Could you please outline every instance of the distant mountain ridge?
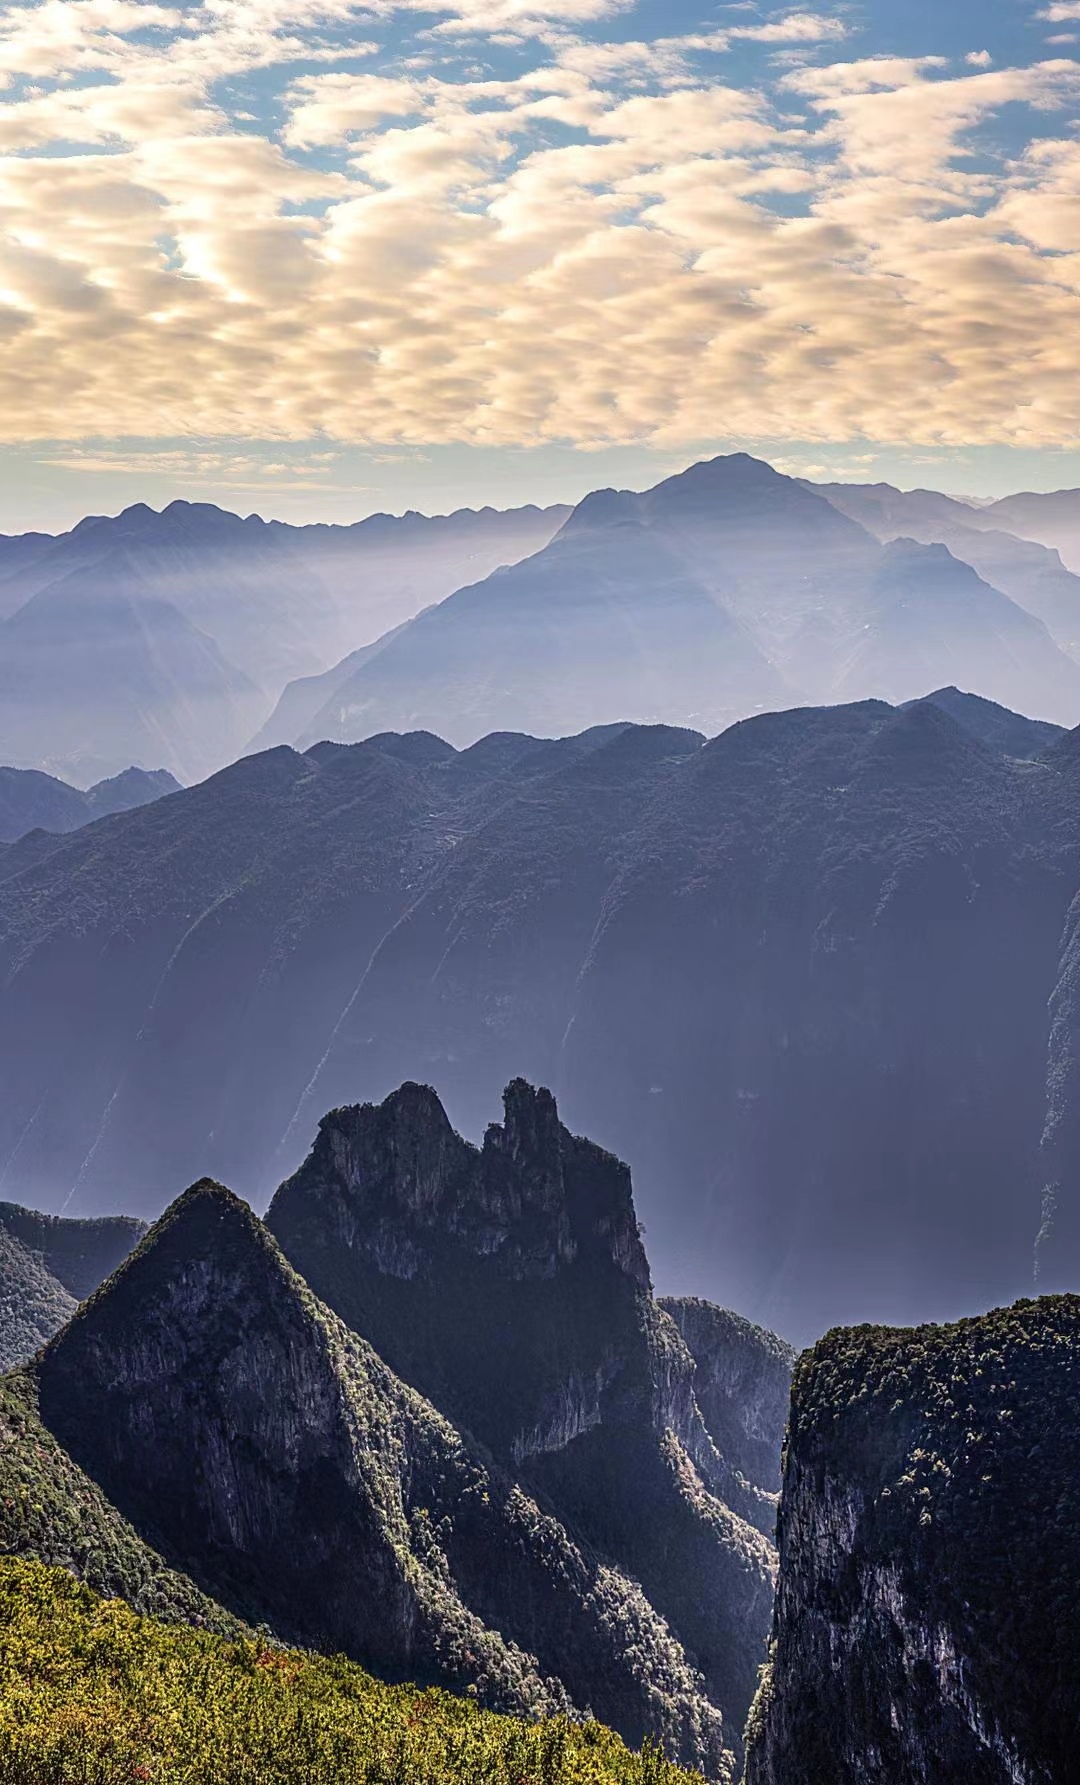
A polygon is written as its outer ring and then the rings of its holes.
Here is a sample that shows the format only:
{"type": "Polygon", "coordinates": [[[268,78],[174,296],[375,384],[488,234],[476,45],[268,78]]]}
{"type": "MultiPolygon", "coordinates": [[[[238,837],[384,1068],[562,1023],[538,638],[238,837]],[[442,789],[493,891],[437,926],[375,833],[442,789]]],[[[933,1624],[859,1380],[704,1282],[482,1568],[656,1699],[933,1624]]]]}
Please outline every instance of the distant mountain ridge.
{"type": "Polygon", "coordinates": [[[251,756],[197,787],[65,837],[13,843],[0,856],[0,1165],[13,1192],[49,1207],[157,1214],[175,1183],[206,1167],[260,1205],[303,1157],[321,1109],[384,1097],[401,1082],[437,1083],[458,1130],[480,1136],[499,1085],[515,1074],[552,1086],[570,1123],[630,1160],[662,1290],[719,1298],[794,1339],[849,1318],[942,1318],[1028,1290],[1037,1235],[1042,1283],[1070,1278],[1077,1148],[1075,901],[1080,879],[1077,740],[948,689],[905,710],[874,702],[761,716],[706,742],[693,731],[619,725],[556,741],[497,733],[461,753],[427,733],[251,756]]]}
{"type": "Polygon", "coordinates": [[[565,510],[465,511],[446,517],[373,516],[350,527],[298,527],[234,515],[213,506],[176,501],[159,513],[140,503],[113,517],[89,517],[67,534],[0,538],[0,759],[88,779],[113,774],[127,763],[161,763],[186,782],[198,779],[240,754],[289,678],[323,669],[345,650],[369,642],[463,582],[544,544],[564,518],[565,510]]]}
{"type": "Polygon", "coordinates": [[[130,768],[83,791],[42,772],[0,767],[0,842],[14,842],[31,830],[40,829],[56,834],[68,833],[99,817],[135,808],[180,789],[180,783],[167,771],[130,768]]]}
{"type": "MultiPolygon", "coordinates": [[[[841,490],[818,490],[742,453],[693,466],[643,493],[596,491],[578,504],[552,542],[526,560],[450,596],[368,651],[289,696],[290,709],[302,723],[291,739],[302,749],[323,738],[352,742],[379,730],[428,729],[463,747],[492,730],[512,729],[559,735],[618,719],[684,725],[711,733],[753,713],[789,705],[872,698],[901,702],[953,681],[997,702],[1069,725],[1080,721],[1080,669],[1038,618],[937,543],[882,544],[841,490]]],[[[1043,606],[1069,605],[1073,580],[1057,565],[1067,590],[1051,589],[1043,606]]]]}

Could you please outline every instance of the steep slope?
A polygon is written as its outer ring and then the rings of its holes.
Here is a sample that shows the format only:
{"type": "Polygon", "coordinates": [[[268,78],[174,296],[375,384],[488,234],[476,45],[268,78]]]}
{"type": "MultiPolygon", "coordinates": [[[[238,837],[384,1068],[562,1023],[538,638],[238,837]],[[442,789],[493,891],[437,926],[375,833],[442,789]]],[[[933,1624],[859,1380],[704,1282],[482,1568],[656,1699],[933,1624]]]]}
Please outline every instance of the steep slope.
{"type": "Polygon", "coordinates": [[[729,1773],[721,1716],[667,1625],[633,1582],[590,1552],[417,1394],[403,1385],[372,1349],[317,1302],[251,1212],[220,1186],[203,1182],[175,1203],[131,1258],[46,1349],[36,1365],[42,1419],[49,1431],[145,1543],[190,1574],[215,1601],[295,1642],[357,1658],[387,1678],[446,1684],[497,1707],[524,1713],[589,1705],[635,1745],[651,1735],[716,1778],[729,1773]]]}
{"type": "Polygon", "coordinates": [[[899,538],[884,548],[882,559],[869,586],[864,627],[834,686],[838,699],[877,698],[900,703],[942,683],[961,684],[1000,704],[1069,726],[1080,722],[1080,666],[1064,655],[1041,622],[984,581],[942,545],[927,546],[899,538]]]}
{"type": "Polygon", "coordinates": [[[132,767],[84,791],[36,770],[0,768],[0,841],[14,841],[37,827],[53,833],[67,833],[98,817],[129,810],[179,790],[180,783],[165,770],[146,771],[132,767]]]}
{"type": "Polygon", "coordinates": [[[780,1443],[787,1421],[792,1372],[797,1357],[793,1349],[776,1335],[749,1322],[743,1317],[695,1297],[661,1298],[660,1305],[675,1324],[694,1361],[693,1392],[707,1431],[728,1469],[765,1492],[779,1492],[780,1443]]]}
{"type": "Polygon", "coordinates": [[[275,1649],[261,1639],[231,1641],[142,1619],[76,1585],[66,1574],[31,1563],[4,1560],[0,1562],[0,1760],[7,1785],[41,1785],[45,1778],[115,1779],[118,1753],[128,1778],[153,1778],[161,1785],[248,1785],[254,1777],[268,1785],[383,1785],[390,1777],[440,1781],[440,1785],[547,1785],[554,1778],[568,1785],[701,1785],[654,1754],[633,1756],[612,1733],[593,1723],[580,1727],[562,1718],[530,1723],[498,1716],[446,1693],[386,1686],[348,1662],[275,1649]]]}
{"type": "Polygon", "coordinates": [[[971,566],[986,581],[1043,622],[1056,642],[1074,658],[1080,656],[1080,578],[1065,566],[1058,552],[1032,538],[1021,538],[1003,529],[1010,523],[996,508],[980,509],[929,490],[901,491],[887,484],[867,485],[828,484],[815,486],[834,506],[885,542],[900,538],[946,546],[954,557],[971,566]]]}
{"type": "Polygon", "coordinates": [[[41,1256],[26,1246],[0,1224],[0,1371],[8,1371],[32,1357],[69,1319],[77,1304],[76,1300],[47,1268],[41,1256]]]}
{"type": "Polygon", "coordinates": [[[897,1331],[869,1328],[832,1333],[799,1363],[795,1378],[779,1528],[781,1567],[771,1671],[751,1720],[746,1785],[923,1785],[1060,1785],[1076,1773],[1076,1651],[1080,1636],[1080,1560],[1076,1537],[1077,1482],[1080,1477],[1080,1300],[1064,1297],[1026,1303],[951,1327],[897,1331]]]}

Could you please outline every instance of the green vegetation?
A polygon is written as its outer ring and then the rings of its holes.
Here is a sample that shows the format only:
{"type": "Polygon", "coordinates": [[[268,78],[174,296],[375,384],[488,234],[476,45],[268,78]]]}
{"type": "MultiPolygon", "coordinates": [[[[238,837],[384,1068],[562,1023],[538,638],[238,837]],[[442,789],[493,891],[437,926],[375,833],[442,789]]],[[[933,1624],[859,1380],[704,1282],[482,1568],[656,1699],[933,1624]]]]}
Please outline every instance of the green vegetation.
{"type": "Polygon", "coordinates": [[[441,1691],[379,1684],[352,1663],[156,1623],[114,1600],[102,1600],[61,1571],[13,1558],[0,1560],[0,1785],[302,1785],[573,1785],[702,1785],[698,1776],[681,1772],[651,1749],[636,1757],[609,1730],[559,1719],[531,1724],[490,1713],[441,1691]]]}
{"type": "Polygon", "coordinates": [[[0,1379],[0,1552],[60,1565],[103,1593],[120,1596],[142,1612],[157,1617],[187,1622],[230,1634],[244,1634],[245,1626],[201,1592],[187,1576],[172,1570],[110,1502],[100,1488],[66,1452],[39,1418],[36,1374],[28,1369],[0,1379]]]}

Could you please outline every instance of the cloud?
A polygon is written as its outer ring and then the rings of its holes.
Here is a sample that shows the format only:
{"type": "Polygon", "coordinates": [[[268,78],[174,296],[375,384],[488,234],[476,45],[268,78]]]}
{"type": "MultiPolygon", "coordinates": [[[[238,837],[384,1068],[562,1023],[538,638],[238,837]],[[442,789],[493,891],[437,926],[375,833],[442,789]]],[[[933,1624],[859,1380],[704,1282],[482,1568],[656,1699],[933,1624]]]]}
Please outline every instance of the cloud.
{"type": "MultiPolygon", "coordinates": [[[[736,10],[722,28],[649,41],[586,38],[578,27],[623,9],[598,0],[354,6],[339,0],[216,0],[175,10],[119,0],[45,0],[0,14],[0,65],[15,83],[1,117],[0,192],[0,434],[9,439],[191,436],[374,443],[391,453],[453,440],[487,444],[650,442],[667,449],[722,436],[833,441],[1073,443],[1080,329],[1080,150],[1064,123],[1080,104],[1080,67],[1062,58],[1019,69],[886,56],[837,60],[844,21],[805,11],[758,23],[736,10]],[[830,60],[778,74],[766,52],[756,90],[724,79],[726,49],[741,42],[825,48],[830,60]],[[446,31],[479,29],[482,21],[533,47],[494,71],[477,45],[457,57],[446,31]],[[1027,146],[996,158],[986,149],[999,113],[1027,107],[1040,121],[1027,146]],[[374,49],[384,23],[410,15],[424,43],[394,61],[374,49]],[[255,69],[271,96],[256,128],[244,80],[255,69]]],[[[235,460],[212,467],[201,444],[203,467],[247,481],[271,475],[235,460]]],[[[65,451],[64,462],[104,468],[100,445],[65,451]]],[[[323,477],[283,451],[278,476],[323,477]]],[[[161,474],[188,475],[174,458],[161,474]]]]}

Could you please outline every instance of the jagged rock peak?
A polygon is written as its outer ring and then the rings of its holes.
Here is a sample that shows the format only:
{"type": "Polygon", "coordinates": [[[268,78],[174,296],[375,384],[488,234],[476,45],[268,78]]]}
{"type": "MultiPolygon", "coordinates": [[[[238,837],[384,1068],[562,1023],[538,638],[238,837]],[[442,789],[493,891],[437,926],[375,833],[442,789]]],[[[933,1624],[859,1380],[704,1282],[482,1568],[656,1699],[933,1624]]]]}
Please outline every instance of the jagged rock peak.
{"type": "Polygon", "coordinates": [[[650,1275],[635,1220],[629,1169],[601,1148],[571,1135],[561,1123],[553,1094],[516,1078],[504,1092],[504,1121],[490,1126],[479,1149],[455,1133],[434,1089],[408,1081],[382,1102],[335,1109],[323,1119],[310,1159],[277,1193],[268,1220],[274,1232],[287,1228],[304,1205],[325,1215],[332,1204],[341,1239],[366,1249],[382,1270],[407,1279],[426,1269],[445,1242],[488,1261],[506,1277],[547,1278],[576,1259],[609,1264],[647,1289],[650,1275]]]}

